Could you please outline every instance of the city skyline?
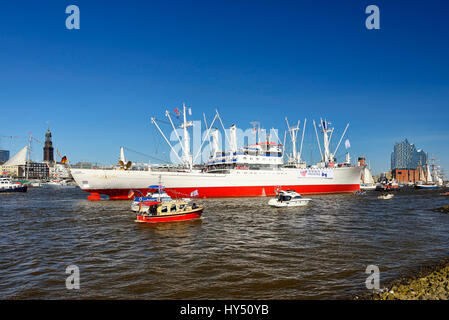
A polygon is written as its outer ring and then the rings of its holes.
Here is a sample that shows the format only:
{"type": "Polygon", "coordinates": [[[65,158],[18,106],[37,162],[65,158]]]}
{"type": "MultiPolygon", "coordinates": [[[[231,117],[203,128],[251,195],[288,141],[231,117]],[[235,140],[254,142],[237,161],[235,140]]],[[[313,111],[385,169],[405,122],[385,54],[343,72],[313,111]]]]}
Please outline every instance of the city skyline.
{"type": "MultiPolygon", "coordinates": [[[[163,118],[166,109],[173,110],[185,102],[192,108],[194,120],[201,120],[204,111],[209,121],[218,107],[226,127],[235,123],[239,128],[248,129],[251,121],[260,121],[263,127],[285,130],[285,115],[293,122],[308,120],[304,145],[305,160],[309,164],[320,160],[312,121],[324,116],[335,126],[338,137],[349,121],[348,137],[351,142],[350,153],[354,164],[359,156],[365,156],[376,174],[390,169],[390,155],[395,143],[407,139],[441,161],[442,169],[449,168],[448,129],[449,86],[448,46],[449,24],[445,15],[449,4],[432,1],[423,6],[416,3],[405,4],[376,1],[381,13],[381,30],[367,30],[365,25],[367,1],[335,3],[321,0],[314,4],[287,2],[280,6],[274,2],[241,2],[230,4],[223,2],[174,2],[170,4],[130,2],[127,6],[109,5],[105,2],[78,1],[81,14],[80,30],[66,30],[65,25],[65,5],[54,1],[27,4],[27,10],[14,3],[6,3],[0,15],[2,23],[2,45],[9,50],[0,50],[0,63],[2,70],[0,100],[3,119],[13,119],[3,123],[0,135],[23,137],[12,139],[1,137],[0,149],[10,150],[11,156],[26,144],[28,132],[43,142],[49,120],[55,148],[72,163],[80,161],[109,164],[117,163],[120,145],[159,158],[170,150],[150,121],[150,117],[163,118]],[[184,21],[184,28],[178,29],[179,21],[184,21]]],[[[36,160],[42,160],[42,145],[35,143],[32,156],[36,160]]],[[[127,153],[127,158],[140,162],[144,160],[142,155],[127,153]]]]}

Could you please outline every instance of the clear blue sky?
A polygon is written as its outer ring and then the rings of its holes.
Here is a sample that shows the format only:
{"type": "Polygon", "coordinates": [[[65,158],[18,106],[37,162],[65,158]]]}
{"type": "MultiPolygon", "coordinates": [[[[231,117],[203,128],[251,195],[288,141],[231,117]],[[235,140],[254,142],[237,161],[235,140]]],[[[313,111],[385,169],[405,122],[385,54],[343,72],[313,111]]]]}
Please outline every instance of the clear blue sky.
{"type": "MultiPolygon", "coordinates": [[[[336,127],[337,137],[348,121],[352,157],[367,156],[376,172],[389,169],[393,144],[405,138],[440,159],[443,167],[449,170],[449,18],[449,4],[445,1],[242,1],[41,1],[3,1],[0,10],[0,107],[2,119],[0,135],[25,136],[31,131],[36,138],[42,140],[49,119],[56,147],[74,163],[82,160],[108,164],[116,162],[120,145],[162,158],[168,147],[149,121],[150,115],[162,118],[165,108],[174,109],[184,101],[192,108],[194,119],[200,119],[204,111],[211,119],[214,108],[219,108],[225,123],[247,128],[250,121],[257,120],[265,127],[285,128],[284,118],[313,120],[325,115],[336,127]],[[65,29],[66,5],[77,4],[81,12],[81,30],[65,29]],[[366,30],[365,7],[374,3],[380,7],[380,30],[366,30]]],[[[308,125],[303,152],[307,161],[319,159],[312,127],[308,125]]],[[[26,140],[1,138],[0,148],[10,149],[12,153],[24,146],[26,140]]],[[[41,146],[35,143],[33,159],[42,160],[41,146]]],[[[128,158],[138,161],[149,159],[129,153],[128,158]]]]}

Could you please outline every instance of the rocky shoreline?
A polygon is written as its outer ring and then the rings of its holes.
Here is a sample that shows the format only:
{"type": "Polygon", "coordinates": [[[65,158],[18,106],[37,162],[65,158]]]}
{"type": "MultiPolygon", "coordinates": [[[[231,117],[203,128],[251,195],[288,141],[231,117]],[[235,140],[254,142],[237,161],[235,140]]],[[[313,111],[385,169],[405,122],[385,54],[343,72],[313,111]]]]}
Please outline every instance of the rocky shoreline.
{"type": "MultiPolygon", "coordinates": [[[[445,300],[449,299],[449,258],[446,258],[433,265],[422,267],[415,275],[411,276],[402,277],[393,281],[384,289],[367,294],[353,297],[356,300],[445,300]]],[[[431,211],[449,214],[449,205],[433,209],[431,211]]]]}
{"type": "Polygon", "coordinates": [[[356,296],[355,300],[440,300],[445,300],[449,299],[449,258],[445,258],[435,265],[423,267],[413,277],[403,277],[394,281],[385,289],[370,294],[365,296],[356,296]]]}

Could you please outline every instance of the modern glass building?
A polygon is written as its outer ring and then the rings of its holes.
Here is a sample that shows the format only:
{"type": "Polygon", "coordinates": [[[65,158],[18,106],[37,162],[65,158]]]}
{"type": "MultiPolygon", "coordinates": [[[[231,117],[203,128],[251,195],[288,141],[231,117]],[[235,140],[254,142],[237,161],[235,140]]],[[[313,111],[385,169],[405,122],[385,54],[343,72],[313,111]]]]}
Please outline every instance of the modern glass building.
{"type": "Polygon", "coordinates": [[[3,163],[9,160],[10,152],[7,150],[0,150],[0,163],[3,163]]]}
{"type": "Polygon", "coordinates": [[[417,150],[414,144],[410,144],[406,138],[404,141],[395,144],[394,149],[391,155],[391,170],[398,169],[417,169],[418,166],[424,166],[427,160],[427,156],[423,150],[419,149],[417,150]]]}

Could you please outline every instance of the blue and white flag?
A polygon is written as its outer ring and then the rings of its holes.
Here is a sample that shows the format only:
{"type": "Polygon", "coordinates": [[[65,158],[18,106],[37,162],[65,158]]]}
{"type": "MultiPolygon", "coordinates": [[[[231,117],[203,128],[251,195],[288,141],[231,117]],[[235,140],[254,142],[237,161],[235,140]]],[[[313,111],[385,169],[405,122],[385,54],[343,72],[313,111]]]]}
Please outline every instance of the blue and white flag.
{"type": "Polygon", "coordinates": [[[191,197],[198,196],[199,195],[198,190],[193,190],[195,191],[192,191],[190,195],[191,197]]]}
{"type": "Polygon", "coordinates": [[[349,139],[346,139],[345,144],[345,148],[348,149],[349,149],[351,145],[350,144],[350,143],[349,139]]]}

